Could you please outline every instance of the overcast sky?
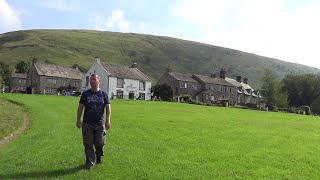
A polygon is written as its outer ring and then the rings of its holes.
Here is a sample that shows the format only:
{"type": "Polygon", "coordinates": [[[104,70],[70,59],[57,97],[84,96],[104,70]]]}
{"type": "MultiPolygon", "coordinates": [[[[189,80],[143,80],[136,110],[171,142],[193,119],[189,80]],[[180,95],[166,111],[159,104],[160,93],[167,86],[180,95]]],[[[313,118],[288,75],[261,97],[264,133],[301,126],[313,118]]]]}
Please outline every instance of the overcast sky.
{"type": "Polygon", "coordinates": [[[104,31],[129,32],[168,36],[188,40],[196,41],[239,50],[282,60],[320,68],[320,0],[314,0],[191,0],[94,0],[0,0],[0,33],[19,30],[34,29],[92,29],[104,31]]]}

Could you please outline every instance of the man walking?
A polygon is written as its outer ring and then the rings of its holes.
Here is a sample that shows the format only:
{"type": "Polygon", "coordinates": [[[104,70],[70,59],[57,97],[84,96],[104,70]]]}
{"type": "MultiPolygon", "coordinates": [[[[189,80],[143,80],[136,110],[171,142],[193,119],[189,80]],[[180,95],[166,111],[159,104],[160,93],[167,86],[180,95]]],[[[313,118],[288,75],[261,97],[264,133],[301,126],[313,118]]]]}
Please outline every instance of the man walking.
{"type": "Polygon", "coordinates": [[[85,150],[86,159],[85,168],[91,170],[95,163],[98,164],[102,163],[102,156],[104,156],[103,149],[105,144],[106,132],[111,126],[110,120],[111,116],[111,108],[110,101],[107,94],[104,91],[100,90],[100,77],[96,74],[92,74],[90,77],[90,81],[91,89],[88,90],[82,93],[79,103],[77,114],[77,120],[76,124],[78,128],[82,127],[83,143],[85,150]],[[81,123],[81,118],[83,110],[83,106],[85,108],[84,113],[83,120],[81,123]],[[106,119],[104,123],[104,109],[106,109],[106,119]]]}

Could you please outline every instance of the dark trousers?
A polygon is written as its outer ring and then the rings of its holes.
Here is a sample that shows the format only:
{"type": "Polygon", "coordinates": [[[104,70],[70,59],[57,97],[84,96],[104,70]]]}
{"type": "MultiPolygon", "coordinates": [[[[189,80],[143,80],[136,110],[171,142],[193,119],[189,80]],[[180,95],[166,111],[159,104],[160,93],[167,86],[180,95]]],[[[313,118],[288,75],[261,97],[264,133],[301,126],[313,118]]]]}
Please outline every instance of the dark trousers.
{"type": "Polygon", "coordinates": [[[94,165],[95,160],[95,156],[104,156],[103,150],[104,144],[105,146],[106,133],[105,126],[103,125],[94,125],[83,123],[82,126],[83,143],[85,150],[86,160],[86,164],[89,165],[94,165]],[[94,148],[95,146],[95,150],[94,152],[94,148]]]}

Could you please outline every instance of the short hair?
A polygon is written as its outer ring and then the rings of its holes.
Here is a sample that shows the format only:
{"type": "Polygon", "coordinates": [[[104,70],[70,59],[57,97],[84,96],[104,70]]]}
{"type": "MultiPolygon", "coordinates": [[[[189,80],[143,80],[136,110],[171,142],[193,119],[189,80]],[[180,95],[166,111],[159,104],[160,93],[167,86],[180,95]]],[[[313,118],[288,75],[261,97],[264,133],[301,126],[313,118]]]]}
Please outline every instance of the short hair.
{"type": "Polygon", "coordinates": [[[96,76],[96,77],[99,81],[100,79],[99,75],[94,73],[95,74],[91,74],[91,76],[96,76]]]}

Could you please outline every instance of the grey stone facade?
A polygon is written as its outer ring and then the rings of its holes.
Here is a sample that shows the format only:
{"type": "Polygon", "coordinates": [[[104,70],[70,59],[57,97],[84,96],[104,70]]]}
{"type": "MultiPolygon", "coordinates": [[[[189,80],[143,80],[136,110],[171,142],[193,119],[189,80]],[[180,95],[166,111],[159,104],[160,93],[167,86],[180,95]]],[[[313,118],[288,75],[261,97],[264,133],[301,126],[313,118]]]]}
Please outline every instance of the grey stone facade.
{"type": "Polygon", "coordinates": [[[207,76],[200,75],[194,74],[183,74],[179,73],[167,72],[160,78],[157,84],[163,84],[165,83],[171,86],[174,92],[174,96],[189,95],[193,98],[192,99],[198,102],[213,102],[218,100],[227,99],[231,100],[234,104],[259,104],[261,97],[259,92],[252,89],[247,83],[248,79],[245,78],[245,82],[241,82],[241,78],[236,80],[226,77],[226,72],[224,68],[222,68],[218,77],[214,74],[207,76]]]}
{"type": "Polygon", "coordinates": [[[81,82],[83,74],[77,69],[71,68],[55,65],[42,63],[38,63],[36,59],[34,59],[31,67],[27,76],[27,83],[26,81],[27,89],[27,93],[31,93],[42,94],[40,93],[49,94],[57,94],[59,90],[64,89],[72,89],[76,91],[80,91],[81,82]]]}
{"type": "Polygon", "coordinates": [[[17,73],[15,73],[11,75],[9,83],[9,92],[25,93],[26,91],[26,84],[27,74],[17,73]]]}

